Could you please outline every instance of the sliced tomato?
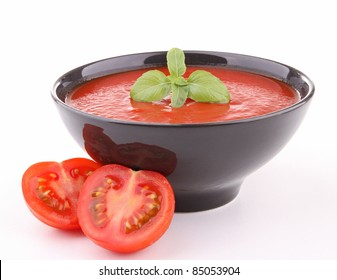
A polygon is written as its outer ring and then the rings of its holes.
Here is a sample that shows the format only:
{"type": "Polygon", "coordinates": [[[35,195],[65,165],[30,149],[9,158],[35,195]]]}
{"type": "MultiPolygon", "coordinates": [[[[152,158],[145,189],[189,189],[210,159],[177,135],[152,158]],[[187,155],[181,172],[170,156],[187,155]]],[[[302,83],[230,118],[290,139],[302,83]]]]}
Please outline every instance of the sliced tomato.
{"type": "Polygon", "coordinates": [[[48,225],[62,229],[80,229],[77,216],[77,204],[79,192],[84,182],[91,173],[102,165],[91,160],[83,158],[74,158],[60,162],[40,162],[32,165],[26,170],[22,178],[22,189],[25,200],[32,213],[40,220],[48,225]]]}
{"type": "Polygon", "coordinates": [[[158,172],[141,170],[135,171],[129,168],[116,164],[110,164],[97,169],[85,182],[80,192],[78,204],[78,216],[81,227],[85,235],[98,245],[115,252],[127,253],[140,250],[150,245],[159,239],[163,235],[170,225],[174,213],[175,205],[174,194],[170,184],[166,178],[158,172]]]}

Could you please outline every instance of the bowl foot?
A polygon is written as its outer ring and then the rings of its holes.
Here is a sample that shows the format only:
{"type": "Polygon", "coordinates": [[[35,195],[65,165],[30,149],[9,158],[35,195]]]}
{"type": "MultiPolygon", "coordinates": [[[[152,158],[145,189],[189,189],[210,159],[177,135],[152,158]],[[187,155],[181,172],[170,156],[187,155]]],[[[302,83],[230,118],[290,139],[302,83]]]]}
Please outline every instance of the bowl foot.
{"type": "Polygon", "coordinates": [[[204,192],[189,192],[191,191],[185,192],[175,191],[176,208],[174,212],[192,212],[208,210],[216,208],[224,205],[232,201],[238,194],[240,190],[241,183],[233,185],[232,186],[228,186],[210,191],[204,192]]]}

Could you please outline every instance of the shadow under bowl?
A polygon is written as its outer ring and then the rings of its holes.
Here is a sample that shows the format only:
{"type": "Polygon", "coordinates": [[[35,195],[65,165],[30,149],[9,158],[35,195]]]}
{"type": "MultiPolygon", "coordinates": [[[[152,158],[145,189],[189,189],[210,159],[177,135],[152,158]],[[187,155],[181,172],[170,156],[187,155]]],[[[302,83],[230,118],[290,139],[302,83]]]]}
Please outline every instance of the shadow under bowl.
{"type": "Polygon", "coordinates": [[[314,93],[314,85],[310,79],[301,72],[291,67],[271,60],[239,54],[221,52],[199,51],[185,51],[186,66],[213,66],[238,69],[278,79],[292,86],[300,94],[300,100],[291,106],[273,113],[247,119],[214,123],[190,124],[157,124],[115,120],[92,115],[73,108],[65,104],[65,98],[75,87],[84,82],[101,76],[140,69],[166,66],[166,52],[154,52],[133,54],[105,59],[82,66],[68,72],[57,80],[52,90],[52,96],[62,119],[70,133],[78,143],[95,160],[104,164],[117,163],[136,169],[145,169],[157,171],[166,176],[174,190],[176,201],[176,212],[186,212],[206,210],[221,206],[233,200],[238,195],[243,179],[266,163],[282,149],[294,134],[302,121],[314,93]]]}

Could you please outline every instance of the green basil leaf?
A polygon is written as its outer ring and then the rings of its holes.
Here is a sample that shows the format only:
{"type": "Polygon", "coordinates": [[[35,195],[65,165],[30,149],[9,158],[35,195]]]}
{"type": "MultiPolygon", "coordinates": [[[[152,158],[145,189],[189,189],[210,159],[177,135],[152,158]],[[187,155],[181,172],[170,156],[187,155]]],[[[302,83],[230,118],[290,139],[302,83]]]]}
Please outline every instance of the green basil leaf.
{"type": "Polygon", "coordinates": [[[171,75],[169,75],[168,78],[171,82],[178,86],[184,86],[188,85],[188,84],[185,78],[180,76],[179,77],[171,75]]]}
{"type": "Polygon", "coordinates": [[[172,89],[171,106],[175,108],[182,107],[188,97],[198,102],[213,103],[228,103],[230,100],[230,95],[226,87],[222,82],[222,81],[207,71],[201,70],[194,71],[187,80],[182,76],[186,73],[185,55],[183,51],[177,48],[173,48],[168,51],[166,56],[167,60],[167,65],[170,75],[167,76],[162,72],[158,70],[151,70],[145,73],[139,78],[135,82],[130,91],[130,95],[133,100],[143,102],[148,102],[157,101],[162,99],[169,95],[172,89]]]}
{"type": "Polygon", "coordinates": [[[167,54],[167,63],[168,69],[171,75],[178,77],[183,75],[186,71],[185,58],[184,52],[181,50],[177,48],[173,48],[169,50],[167,54]]]}
{"type": "Polygon", "coordinates": [[[181,86],[174,84],[172,84],[172,89],[171,106],[174,108],[178,108],[183,106],[188,96],[189,91],[189,87],[187,86],[181,86]]]}
{"type": "Polygon", "coordinates": [[[188,97],[198,102],[221,103],[228,103],[230,100],[230,96],[228,91],[226,87],[222,81],[210,73],[206,71],[202,70],[197,70],[192,73],[187,80],[189,87],[189,93],[188,97]]]}
{"type": "Polygon", "coordinates": [[[147,102],[157,101],[162,99],[167,96],[170,92],[171,88],[171,83],[164,73],[158,70],[151,70],[146,72],[140,77],[139,77],[131,88],[130,93],[132,99],[136,101],[147,102]]]}

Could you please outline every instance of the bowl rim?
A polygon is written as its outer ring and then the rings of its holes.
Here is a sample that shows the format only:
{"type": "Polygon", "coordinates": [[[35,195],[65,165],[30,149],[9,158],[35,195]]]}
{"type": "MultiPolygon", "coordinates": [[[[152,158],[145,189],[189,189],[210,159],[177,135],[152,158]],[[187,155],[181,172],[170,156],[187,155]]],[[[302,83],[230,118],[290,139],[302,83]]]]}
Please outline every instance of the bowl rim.
{"type": "MultiPolygon", "coordinates": [[[[303,80],[308,86],[308,93],[304,96],[300,96],[299,100],[293,104],[282,109],[262,115],[242,119],[213,122],[187,123],[165,123],[145,122],[125,120],[103,117],[88,113],[70,106],[63,101],[60,97],[57,90],[66,76],[77,71],[82,70],[95,64],[102,63],[115,59],[126,58],[134,56],[146,56],[163,55],[167,53],[167,51],[157,51],[134,53],[116,56],[94,61],[72,69],[64,74],[55,81],[51,89],[51,95],[54,101],[59,105],[72,112],[101,122],[125,125],[158,127],[203,127],[229,125],[253,122],[265,119],[267,119],[293,111],[310,101],[314,95],[315,91],[315,86],[312,80],[307,75],[293,67],[274,60],[255,56],[237,53],[225,52],[194,50],[184,50],[185,55],[196,54],[230,56],[238,58],[242,58],[251,59],[262,62],[272,63],[278,66],[283,67],[298,74],[299,78],[303,80]]],[[[241,67],[239,66],[232,65],[227,68],[250,72],[268,77],[275,78],[270,72],[257,71],[259,69],[241,67]]],[[[150,68],[154,66],[147,65],[149,66],[137,67],[126,67],[121,71],[115,71],[109,74],[115,74],[139,69],[150,68]]],[[[104,76],[104,74],[91,77],[92,79],[104,76]]],[[[282,81],[292,87],[292,86],[284,80],[282,81]]],[[[85,80],[79,83],[80,84],[86,81],[85,80]]]]}

